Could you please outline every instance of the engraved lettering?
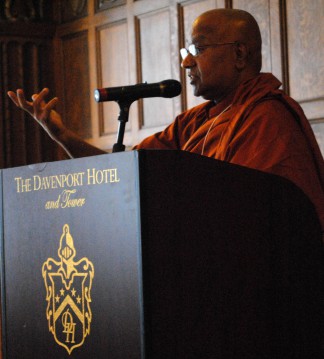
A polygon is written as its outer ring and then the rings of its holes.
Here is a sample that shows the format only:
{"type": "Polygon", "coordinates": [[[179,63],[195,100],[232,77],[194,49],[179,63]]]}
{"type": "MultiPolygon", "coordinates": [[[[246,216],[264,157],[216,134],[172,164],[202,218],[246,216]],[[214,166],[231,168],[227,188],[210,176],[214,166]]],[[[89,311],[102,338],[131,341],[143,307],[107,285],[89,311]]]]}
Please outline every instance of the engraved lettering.
{"type": "Polygon", "coordinates": [[[31,185],[31,180],[30,178],[24,179],[21,178],[23,177],[16,177],[14,180],[16,181],[17,189],[17,193],[26,192],[30,192],[32,190],[31,185]]]}
{"type": "Polygon", "coordinates": [[[120,180],[118,176],[117,169],[118,168],[108,169],[98,170],[94,168],[87,170],[88,176],[88,185],[108,184],[109,183],[119,182],[120,180]]]}
{"type": "Polygon", "coordinates": [[[82,207],[85,203],[85,198],[71,198],[71,195],[77,192],[76,191],[75,189],[73,190],[64,190],[62,193],[62,197],[61,208],[74,207],[82,207]]]}
{"type": "Polygon", "coordinates": [[[57,201],[50,201],[46,202],[45,209],[54,209],[59,208],[60,199],[61,195],[59,195],[57,201]]]}
{"type": "Polygon", "coordinates": [[[70,343],[75,343],[75,329],[76,323],[73,322],[73,318],[71,314],[67,309],[62,316],[62,321],[63,329],[64,327],[63,333],[66,333],[66,338],[65,342],[67,343],[72,342],[70,343]],[[70,338],[70,334],[71,336],[71,341],[70,338]]]}
{"type": "Polygon", "coordinates": [[[33,176],[34,184],[34,188],[33,186],[34,191],[61,188],[83,186],[83,180],[84,172],[77,172],[79,173],[64,174],[49,176],[42,177],[38,175],[33,176]]]}

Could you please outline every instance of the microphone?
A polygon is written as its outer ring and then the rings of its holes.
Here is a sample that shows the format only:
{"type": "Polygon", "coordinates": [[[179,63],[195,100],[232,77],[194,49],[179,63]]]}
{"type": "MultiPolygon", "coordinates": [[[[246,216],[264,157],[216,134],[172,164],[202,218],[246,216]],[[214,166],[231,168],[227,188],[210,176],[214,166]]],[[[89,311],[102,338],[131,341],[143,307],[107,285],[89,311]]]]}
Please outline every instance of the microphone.
{"type": "Polygon", "coordinates": [[[129,86],[115,87],[96,89],[94,93],[95,100],[98,102],[108,101],[131,100],[135,101],[141,98],[156,97],[160,97],[171,98],[176,96],[181,93],[181,85],[179,81],[174,80],[170,79],[171,80],[165,80],[161,82],[149,84],[145,83],[138,84],[129,86]]]}

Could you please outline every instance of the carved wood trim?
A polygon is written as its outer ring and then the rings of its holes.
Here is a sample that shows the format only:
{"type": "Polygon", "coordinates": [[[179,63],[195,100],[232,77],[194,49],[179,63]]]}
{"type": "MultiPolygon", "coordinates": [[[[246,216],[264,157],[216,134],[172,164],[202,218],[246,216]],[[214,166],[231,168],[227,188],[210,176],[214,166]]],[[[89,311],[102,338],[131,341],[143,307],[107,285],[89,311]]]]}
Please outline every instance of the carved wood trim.
{"type": "Polygon", "coordinates": [[[88,0],[65,0],[61,2],[62,6],[61,7],[61,16],[62,22],[66,22],[73,21],[80,18],[86,17],[88,14],[88,0]]]}
{"type": "Polygon", "coordinates": [[[289,65],[288,46],[288,42],[287,19],[287,15],[286,0],[279,0],[279,4],[280,28],[281,48],[282,58],[281,56],[282,62],[282,79],[283,89],[288,95],[290,90],[289,81],[289,65]]]}
{"type": "MultiPolygon", "coordinates": [[[[182,4],[177,4],[178,12],[178,29],[179,45],[180,49],[186,46],[185,42],[184,23],[184,10],[183,6],[180,5],[182,4]]],[[[181,67],[181,56],[180,58],[180,62],[179,66],[181,70],[180,71],[180,80],[182,85],[181,100],[181,111],[185,111],[187,107],[187,99],[186,95],[187,91],[186,72],[186,70],[181,67]]]]}
{"type": "MultiPolygon", "coordinates": [[[[138,16],[137,17],[136,15],[134,24],[135,26],[135,39],[136,67],[136,74],[137,82],[139,83],[143,81],[142,76],[142,65],[141,67],[142,61],[141,46],[140,25],[140,20],[138,16]]],[[[138,102],[138,123],[139,129],[143,128],[144,124],[144,112],[143,101],[141,98],[138,102]]]]}
{"type": "Polygon", "coordinates": [[[124,5],[126,4],[126,0],[96,0],[96,5],[95,12],[97,12],[109,9],[115,7],[119,6],[124,5]]]}
{"type": "Polygon", "coordinates": [[[10,37],[15,36],[19,37],[21,39],[25,38],[29,39],[31,38],[35,39],[37,38],[41,39],[48,38],[53,38],[55,34],[56,28],[55,24],[49,23],[45,24],[35,23],[17,23],[1,22],[0,20],[0,37],[2,36],[7,39],[10,37]]]}

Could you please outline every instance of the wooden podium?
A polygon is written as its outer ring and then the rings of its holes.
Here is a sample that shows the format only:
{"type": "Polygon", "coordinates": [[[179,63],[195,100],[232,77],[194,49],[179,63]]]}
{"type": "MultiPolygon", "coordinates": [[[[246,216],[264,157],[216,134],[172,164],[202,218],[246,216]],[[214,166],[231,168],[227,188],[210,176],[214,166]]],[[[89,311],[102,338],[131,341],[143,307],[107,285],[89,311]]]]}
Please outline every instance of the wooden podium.
{"type": "Polygon", "coordinates": [[[2,264],[2,322],[3,358],[14,359],[92,358],[97,359],[198,359],[323,358],[324,328],[324,253],[319,224],[312,204],[298,188],[282,178],[185,152],[153,151],[136,151],[8,169],[1,172],[2,194],[1,208],[2,264]]]}

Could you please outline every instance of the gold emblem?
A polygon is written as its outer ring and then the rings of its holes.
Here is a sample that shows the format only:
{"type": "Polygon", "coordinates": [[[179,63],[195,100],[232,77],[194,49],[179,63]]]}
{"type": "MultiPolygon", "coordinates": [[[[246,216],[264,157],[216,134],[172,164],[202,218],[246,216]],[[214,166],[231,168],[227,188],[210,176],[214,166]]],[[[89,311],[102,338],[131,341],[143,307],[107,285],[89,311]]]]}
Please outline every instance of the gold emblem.
{"type": "Polygon", "coordinates": [[[46,299],[47,303],[46,315],[48,322],[49,330],[54,336],[56,342],[67,350],[69,354],[77,347],[82,346],[86,336],[90,334],[90,329],[92,318],[92,314],[90,306],[92,281],[94,276],[94,268],[92,263],[87,258],[83,258],[76,262],[75,260],[76,252],[70,231],[69,224],[64,224],[63,230],[58,251],[59,261],[49,257],[42,267],[42,275],[44,279],[46,290],[46,299]]]}

